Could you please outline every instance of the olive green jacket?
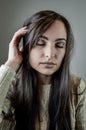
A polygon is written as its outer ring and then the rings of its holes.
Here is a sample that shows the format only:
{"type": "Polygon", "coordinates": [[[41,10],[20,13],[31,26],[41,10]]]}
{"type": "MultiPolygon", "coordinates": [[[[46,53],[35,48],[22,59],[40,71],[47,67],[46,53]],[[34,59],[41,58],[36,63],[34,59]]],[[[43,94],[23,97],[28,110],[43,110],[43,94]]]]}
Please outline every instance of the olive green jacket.
{"type": "MultiPolygon", "coordinates": [[[[73,76],[71,76],[72,85],[73,91],[72,98],[72,102],[70,103],[71,111],[71,118],[72,130],[86,130],[86,86],[83,80],[77,77],[73,76]],[[75,94],[74,93],[79,93],[77,95],[75,94]]],[[[13,110],[10,106],[10,101],[6,98],[8,90],[9,90],[9,86],[11,85],[13,80],[15,80],[16,75],[15,71],[11,68],[7,66],[3,65],[0,68],[0,130],[14,130],[15,122],[15,121],[10,119],[8,120],[9,119],[4,119],[4,116],[2,115],[6,114],[4,115],[8,114],[9,111],[13,112],[13,110]]],[[[44,124],[41,124],[41,130],[46,130],[46,118],[44,124]]],[[[38,130],[38,126],[37,129],[38,130]]]]}

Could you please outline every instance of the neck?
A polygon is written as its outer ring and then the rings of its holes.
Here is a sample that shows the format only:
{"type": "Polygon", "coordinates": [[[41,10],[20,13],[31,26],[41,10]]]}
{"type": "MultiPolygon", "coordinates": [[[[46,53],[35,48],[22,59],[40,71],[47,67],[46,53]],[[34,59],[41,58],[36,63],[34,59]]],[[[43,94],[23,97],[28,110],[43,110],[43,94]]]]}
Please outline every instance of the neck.
{"type": "Polygon", "coordinates": [[[38,80],[40,85],[46,85],[51,83],[51,76],[49,75],[38,74],[38,80]]]}

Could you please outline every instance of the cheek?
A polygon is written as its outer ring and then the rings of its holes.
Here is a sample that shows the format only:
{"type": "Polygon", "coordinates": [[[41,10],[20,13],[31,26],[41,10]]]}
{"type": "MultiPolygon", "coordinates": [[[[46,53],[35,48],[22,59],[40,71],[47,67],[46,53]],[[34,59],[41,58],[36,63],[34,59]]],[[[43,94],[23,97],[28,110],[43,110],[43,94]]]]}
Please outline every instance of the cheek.
{"type": "Polygon", "coordinates": [[[38,59],[36,58],[41,57],[43,50],[36,47],[32,48],[32,50],[30,51],[30,55],[29,56],[31,60],[33,58],[38,59]]]}
{"type": "Polygon", "coordinates": [[[29,62],[30,64],[34,64],[35,61],[34,61],[36,57],[36,55],[32,50],[29,55],[29,62]]]}
{"type": "Polygon", "coordinates": [[[61,52],[59,56],[60,63],[61,62],[62,62],[64,58],[65,54],[65,50],[61,52]]]}
{"type": "Polygon", "coordinates": [[[30,52],[29,57],[29,63],[32,64],[36,63],[39,59],[41,54],[38,50],[34,50],[33,48],[30,52]]]}
{"type": "Polygon", "coordinates": [[[65,54],[66,51],[64,50],[62,54],[62,60],[64,58],[65,54]]]}

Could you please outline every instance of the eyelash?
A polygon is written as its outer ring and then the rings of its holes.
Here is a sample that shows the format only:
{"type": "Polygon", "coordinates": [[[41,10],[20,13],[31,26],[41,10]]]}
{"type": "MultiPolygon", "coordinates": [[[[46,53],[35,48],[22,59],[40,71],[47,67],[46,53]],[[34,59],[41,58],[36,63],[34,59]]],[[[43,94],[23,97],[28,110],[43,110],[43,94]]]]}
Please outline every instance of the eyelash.
{"type": "Polygon", "coordinates": [[[45,46],[45,43],[37,43],[38,46],[45,46]]]}
{"type": "MultiPolygon", "coordinates": [[[[58,42],[60,43],[56,43],[55,46],[57,48],[64,48],[64,43],[62,42],[58,42]]],[[[45,46],[46,44],[44,41],[39,43],[38,41],[37,46],[45,46]]]]}
{"type": "Polygon", "coordinates": [[[37,44],[39,46],[45,46],[46,43],[43,41],[38,41],[37,44]]]}
{"type": "Polygon", "coordinates": [[[64,43],[58,43],[54,46],[61,48],[64,48],[64,43]]]}

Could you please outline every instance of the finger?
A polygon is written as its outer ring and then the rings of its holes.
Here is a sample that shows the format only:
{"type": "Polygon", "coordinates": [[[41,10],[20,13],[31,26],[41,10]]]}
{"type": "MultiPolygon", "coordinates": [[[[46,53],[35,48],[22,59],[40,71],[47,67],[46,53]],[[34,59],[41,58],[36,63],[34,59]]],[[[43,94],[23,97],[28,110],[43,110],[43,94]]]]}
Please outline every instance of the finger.
{"type": "Polygon", "coordinates": [[[16,32],[15,33],[13,37],[11,42],[17,45],[20,41],[21,39],[28,31],[27,27],[25,27],[27,26],[23,27],[16,32]]]}
{"type": "Polygon", "coordinates": [[[26,34],[28,32],[28,28],[26,26],[24,27],[23,27],[16,32],[15,35],[15,36],[19,37],[17,36],[22,36],[26,34]]]}

